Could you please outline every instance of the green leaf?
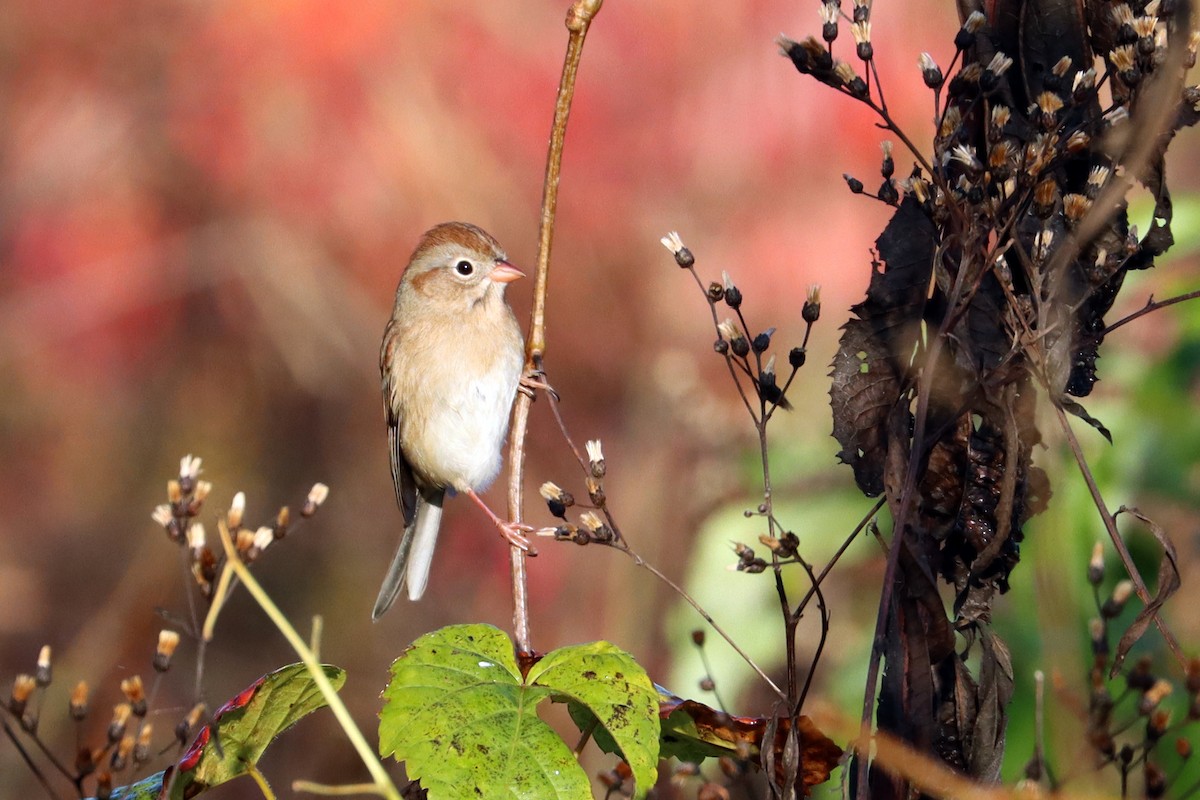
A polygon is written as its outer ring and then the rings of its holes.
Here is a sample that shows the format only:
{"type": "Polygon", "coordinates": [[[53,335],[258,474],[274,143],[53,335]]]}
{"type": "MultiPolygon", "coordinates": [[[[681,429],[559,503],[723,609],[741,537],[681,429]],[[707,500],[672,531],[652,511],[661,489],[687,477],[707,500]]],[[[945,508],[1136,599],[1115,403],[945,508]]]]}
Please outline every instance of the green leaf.
{"type": "Polygon", "coordinates": [[[542,686],[586,708],[609,735],[633,772],[639,797],[656,783],[659,748],[658,694],[645,671],[630,655],[609,643],[602,641],[562,648],[548,654],[530,669],[526,681],[542,686]]]}
{"type": "Polygon", "coordinates": [[[160,794],[164,784],[164,780],[167,773],[163,770],[137,782],[126,786],[114,788],[109,800],[158,800],[160,794]]]}
{"type": "Polygon", "coordinates": [[[657,698],[643,670],[629,656],[606,642],[570,647],[549,653],[523,678],[514,657],[512,643],[502,631],[487,625],[455,625],[422,636],[393,664],[380,724],[380,753],[405,762],[408,776],[419,779],[432,800],[463,798],[517,798],[573,800],[591,798],[589,779],[568,747],[536,714],[536,704],[549,696],[562,696],[596,710],[631,756],[641,795],[653,784],[657,752],[657,698]]]}
{"type": "MultiPolygon", "coordinates": [[[[215,712],[212,724],[204,728],[175,768],[177,772],[171,785],[170,798],[192,797],[205,789],[228,781],[245,773],[248,764],[255,764],[272,741],[306,715],[326,705],[325,700],[303,664],[292,664],[262,677],[215,712]],[[214,727],[220,743],[219,749],[213,740],[214,727]]],[[[345,681],[345,671],[325,664],[323,670],[335,688],[340,689],[345,681]]],[[[130,800],[146,796],[138,790],[130,794],[116,795],[130,800]]],[[[124,792],[135,790],[140,784],[124,788],[124,792]]]]}

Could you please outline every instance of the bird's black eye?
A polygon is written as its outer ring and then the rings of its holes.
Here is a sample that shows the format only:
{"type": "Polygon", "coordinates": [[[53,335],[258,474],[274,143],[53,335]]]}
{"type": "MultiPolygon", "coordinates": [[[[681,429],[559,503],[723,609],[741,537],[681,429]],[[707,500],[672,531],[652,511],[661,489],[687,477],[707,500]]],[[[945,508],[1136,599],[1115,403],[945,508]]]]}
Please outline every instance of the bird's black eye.
{"type": "Polygon", "coordinates": [[[465,277],[471,275],[474,270],[474,265],[470,262],[466,260],[462,260],[455,265],[455,269],[458,274],[465,277]]]}

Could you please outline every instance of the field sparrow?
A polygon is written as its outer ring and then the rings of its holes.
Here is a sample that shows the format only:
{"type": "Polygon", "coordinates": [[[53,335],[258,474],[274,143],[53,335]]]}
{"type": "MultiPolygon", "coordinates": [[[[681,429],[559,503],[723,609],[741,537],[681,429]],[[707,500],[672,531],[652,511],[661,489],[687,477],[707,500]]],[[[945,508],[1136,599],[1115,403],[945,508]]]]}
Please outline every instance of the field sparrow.
{"type": "Polygon", "coordinates": [[[477,495],[497,477],[512,404],[522,376],[524,345],[520,328],[503,295],[508,284],[524,275],[509,263],[499,243],[482,229],[466,223],[452,222],[436,226],[423,235],[399,281],[393,313],[385,328],[380,358],[394,488],[406,527],[375,604],[372,618],[377,619],[390,607],[405,584],[411,601],[421,597],[426,587],[446,491],[466,494],[479,504],[511,543],[529,549],[520,526],[500,520],[477,495]]]}

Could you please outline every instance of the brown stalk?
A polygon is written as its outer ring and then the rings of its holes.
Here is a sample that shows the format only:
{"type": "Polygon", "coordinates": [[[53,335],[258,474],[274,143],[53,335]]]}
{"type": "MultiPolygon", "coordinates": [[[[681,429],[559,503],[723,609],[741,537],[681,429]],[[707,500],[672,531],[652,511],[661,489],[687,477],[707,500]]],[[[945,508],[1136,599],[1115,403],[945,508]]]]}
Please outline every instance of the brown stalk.
{"type": "MultiPolygon", "coordinates": [[[[565,136],[583,45],[592,20],[602,6],[602,0],[575,0],[567,14],[566,21],[569,37],[556,102],[545,172],[533,304],[526,348],[526,373],[542,370],[545,345],[545,314],[550,257],[565,136]]],[[[514,406],[509,461],[509,519],[521,522],[522,494],[526,435],[532,395],[519,393],[514,406]]],[[[514,545],[510,552],[514,613],[514,637],[519,654],[533,653],[530,633],[525,552],[514,545]]]]}

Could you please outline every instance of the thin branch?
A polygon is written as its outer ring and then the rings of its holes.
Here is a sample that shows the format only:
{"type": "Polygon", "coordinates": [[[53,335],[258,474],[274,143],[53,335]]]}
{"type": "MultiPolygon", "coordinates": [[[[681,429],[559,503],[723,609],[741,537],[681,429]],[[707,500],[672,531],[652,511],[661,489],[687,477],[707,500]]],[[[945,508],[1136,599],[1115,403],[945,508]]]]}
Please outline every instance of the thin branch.
{"type": "Polygon", "coordinates": [[[1137,311],[1130,314],[1105,328],[1100,335],[1104,336],[1132,321],[1152,312],[1165,307],[1200,297],[1200,289],[1159,301],[1154,301],[1153,296],[1149,298],[1145,306],[1137,311]]]}
{"type": "MultiPolygon", "coordinates": [[[[1081,474],[1126,571],[1129,575],[1137,595],[1144,604],[1150,604],[1151,596],[1116,525],[1115,519],[1109,510],[1100,492],[1077,439],[1063,410],[1059,404],[1054,403],[1055,411],[1081,474]]],[[[1181,667],[1186,668],[1188,661],[1173,633],[1156,611],[1153,618],[1166,643],[1181,667]]]]}
{"type": "Polygon", "coordinates": [[[20,742],[15,733],[6,720],[0,720],[2,726],[5,733],[12,742],[40,785],[44,788],[51,800],[57,800],[57,795],[42,772],[33,760],[28,752],[20,742]]]}
{"type": "MultiPolygon", "coordinates": [[[[576,0],[567,14],[568,44],[558,91],[545,171],[533,305],[526,349],[526,370],[541,371],[545,348],[545,318],[549,265],[565,136],[582,49],[592,20],[602,6],[602,0],[576,0]]],[[[508,499],[510,520],[520,522],[521,516],[526,437],[531,396],[519,393],[515,403],[509,461],[510,469],[508,499]]],[[[514,637],[519,653],[532,653],[525,554],[521,548],[513,546],[510,551],[514,613],[514,637]]]]}

